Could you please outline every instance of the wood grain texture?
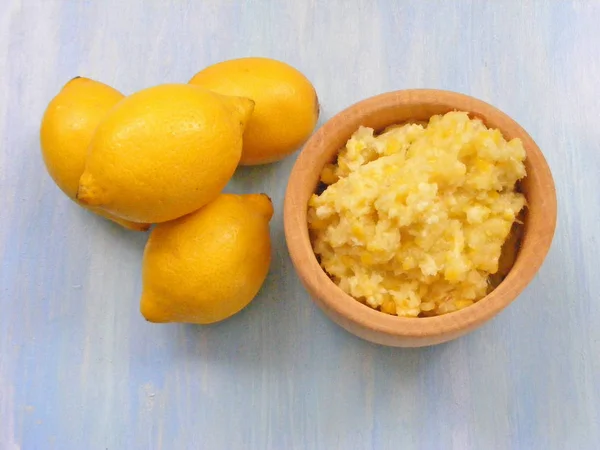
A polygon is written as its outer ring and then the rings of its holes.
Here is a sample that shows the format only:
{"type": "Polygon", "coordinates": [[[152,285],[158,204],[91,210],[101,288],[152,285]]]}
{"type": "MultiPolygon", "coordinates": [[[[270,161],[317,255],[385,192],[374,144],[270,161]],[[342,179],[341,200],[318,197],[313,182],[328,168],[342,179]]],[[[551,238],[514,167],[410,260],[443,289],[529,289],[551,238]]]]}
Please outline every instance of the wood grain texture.
{"type": "Polygon", "coordinates": [[[592,272],[599,266],[600,112],[600,2],[588,0],[493,1],[352,1],[114,0],[5,0],[0,3],[0,429],[0,449],[338,449],[597,449],[600,445],[600,278],[592,272]],[[537,277],[516,302],[483,328],[452,343],[428,349],[389,349],[363,342],[334,325],[312,304],[295,274],[285,248],[281,213],[284,187],[295,157],[267,167],[239,169],[228,191],[265,191],[273,198],[277,212],[272,222],[273,268],[261,294],[249,308],[231,320],[211,327],[145,324],[138,311],[141,253],[147,236],[123,230],[80,209],[62,195],[45,173],[39,150],[38,127],[45,106],[66,80],[76,75],[93,77],[128,93],[161,82],[186,81],[201,68],[217,61],[249,54],[279,58],[301,69],[315,84],[322,103],[322,121],[360,99],[390,90],[426,87],[460,91],[492,103],[519,122],[534,138],[549,161],[557,186],[559,208],[558,227],[551,252],[537,277]]]}

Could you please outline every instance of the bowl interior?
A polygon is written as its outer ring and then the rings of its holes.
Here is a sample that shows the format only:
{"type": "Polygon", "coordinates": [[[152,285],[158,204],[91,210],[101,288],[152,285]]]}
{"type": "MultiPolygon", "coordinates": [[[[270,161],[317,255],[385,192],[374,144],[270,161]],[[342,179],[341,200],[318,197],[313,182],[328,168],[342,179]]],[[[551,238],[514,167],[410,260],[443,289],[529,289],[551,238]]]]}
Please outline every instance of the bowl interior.
{"type": "Polygon", "coordinates": [[[305,286],[326,311],[379,332],[401,335],[426,335],[447,332],[449,327],[456,330],[487,320],[511,302],[531,280],[541,265],[551,243],[556,221],[556,199],[552,177],[543,155],[531,137],[510,117],[488,104],[474,98],[452,92],[431,90],[412,90],[387,93],[355,104],[332,118],[311,138],[298,158],[289,180],[284,212],[287,242],[293,262],[305,286]],[[519,252],[510,272],[498,287],[485,297],[467,308],[440,316],[414,319],[387,315],[363,305],[346,294],[334,284],[320,267],[312,250],[307,227],[307,203],[319,184],[320,173],[325,164],[334,161],[339,151],[360,125],[380,131],[390,125],[412,121],[427,121],[431,116],[448,112],[454,110],[464,111],[481,120],[489,127],[499,129],[507,140],[518,138],[522,140],[527,156],[525,163],[528,176],[520,183],[528,202],[527,213],[519,252]]]}

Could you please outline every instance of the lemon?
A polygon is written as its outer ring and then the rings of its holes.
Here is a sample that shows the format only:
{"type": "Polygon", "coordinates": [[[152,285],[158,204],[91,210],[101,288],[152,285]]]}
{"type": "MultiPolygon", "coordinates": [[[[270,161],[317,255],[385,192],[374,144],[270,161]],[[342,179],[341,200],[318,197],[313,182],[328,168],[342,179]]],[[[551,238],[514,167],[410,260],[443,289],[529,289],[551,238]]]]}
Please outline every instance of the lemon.
{"type": "MultiPolygon", "coordinates": [[[[79,180],[84,170],[88,147],[94,132],[101,121],[112,107],[124,98],[123,94],[108,85],[87,78],[77,77],[68,82],[52,100],[48,106],[42,119],[40,135],[41,149],[44,162],[51,177],[60,189],[70,198],[75,201],[79,180]]],[[[117,218],[99,209],[87,207],[92,211],[116,222],[127,228],[135,230],[146,230],[149,226],[145,224],[134,223],[117,218]]]]}
{"type": "Polygon", "coordinates": [[[241,155],[243,129],[254,108],[254,102],[245,98],[220,95],[200,87],[187,84],[167,84],[145,89],[122,100],[99,125],[92,140],[85,169],[80,180],[77,197],[83,203],[101,208],[119,217],[136,222],[160,223],[174,219],[195,211],[217,197],[234,173],[241,155]]]}
{"type": "Polygon", "coordinates": [[[252,301],[258,292],[268,272],[270,263],[270,247],[269,224],[273,211],[270,199],[264,194],[235,195],[222,193],[215,200],[194,213],[173,221],[157,225],[152,231],[144,252],[143,263],[143,289],[141,301],[141,313],[150,322],[181,322],[205,324],[221,321],[237,313],[252,301]]]}
{"type": "Polygon", "coordinates": [[[319,105],[316,91],[308,79],[300,72],[286,63],[268,58],[250,57],[221,62],[208,67],[198,73],[190,80],[190,84],[199,85],[222,94],[246,97],[255,101],[255,110],[244,133],[243,151],[240,164],[245,165],[253,165],[269,163],[282,159],[293,152],[309,137],[317,122],[319,115],[319,105]]]}

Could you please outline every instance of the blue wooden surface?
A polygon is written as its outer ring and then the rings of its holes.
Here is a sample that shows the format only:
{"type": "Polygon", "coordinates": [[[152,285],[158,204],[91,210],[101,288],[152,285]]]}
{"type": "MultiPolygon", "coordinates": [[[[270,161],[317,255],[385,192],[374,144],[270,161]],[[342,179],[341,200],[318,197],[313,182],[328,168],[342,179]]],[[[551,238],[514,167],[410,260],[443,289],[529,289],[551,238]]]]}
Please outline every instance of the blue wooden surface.
{"type": "Polygon", "coordinates": [[[0,12],[0,449],[448,449],[600,449],[600,277],[595,272],[600,267],[600,3],[591,1],[359,1],[107,0],[102,1],[2,0],[0,12]],[[284,244],[281,210],[286,179],[295,157],[270,166],[239,170],[228,189],[234,191],[264,191],[273,197],[277,210],[273,221],[274,259],[271,273],[261,294],[247,310],[219,326],[147,325],[138,312],[141,253],[147,236],[123,230],[80,209],[62,195],[45,172],[39,153],[38,132],[42,111],[64,82],[77,74],[102,80],[127,93],[162,82],[185,81],[207,64],[247,54],[280,58],[298,67],[314,82],[322,102],[322,121],[359,99],[389,90],[420,87],[444,88],[467,93],[493,103],[520,122],[535,138],[550,162],[558,188],[559,222],[553,247],[538,277],[508,310],[477,332],[452,343],[428,349],[407,350],[378,347],[355,338],[328,321],[310,301],[294,273],[284,244]]]}

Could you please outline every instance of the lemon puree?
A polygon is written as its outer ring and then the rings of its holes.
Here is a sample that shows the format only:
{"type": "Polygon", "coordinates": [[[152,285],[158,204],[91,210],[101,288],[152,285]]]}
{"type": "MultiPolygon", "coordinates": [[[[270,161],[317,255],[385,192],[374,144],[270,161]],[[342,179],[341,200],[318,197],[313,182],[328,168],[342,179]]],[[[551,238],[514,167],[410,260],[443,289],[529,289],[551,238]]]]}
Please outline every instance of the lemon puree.
{"type": "Polygon", "coordinates": [[[432,117],[427,125],[413,124],[391,127],[376,137],[373,129],[362,127],[354,133],[340,153],[336,163],[325,167],[321,177],[326,189],[320,194],[313,195],[309,202],[308,221],[314,250],[323,268],[340,288],[353,297],[369,306],[390,314],[412,317],[443,314],[469,306],[487,294],[489,275],[497,272],[502,247],[518,214],[526,204],[525,196],[515,190],[516,183],[526,175],[524,163],[526,153],[519,139],[507,142],[498,130],[487,128],[480,120],[472,119],[464,112],[450,112],[444,115],[432,117]]]}

